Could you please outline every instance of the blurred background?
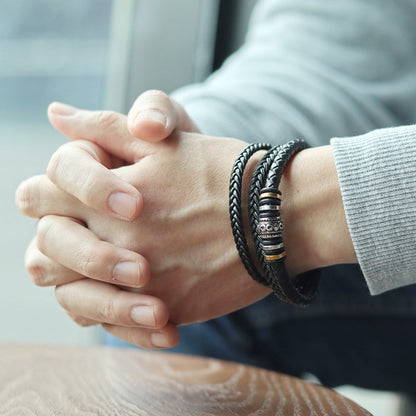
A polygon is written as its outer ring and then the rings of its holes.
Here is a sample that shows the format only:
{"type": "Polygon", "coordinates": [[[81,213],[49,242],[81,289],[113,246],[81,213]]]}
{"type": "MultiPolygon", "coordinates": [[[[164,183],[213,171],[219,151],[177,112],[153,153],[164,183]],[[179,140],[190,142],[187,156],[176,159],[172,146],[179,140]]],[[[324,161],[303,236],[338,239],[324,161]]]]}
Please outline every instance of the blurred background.
{"type": "MultiPolygon", "coordinates": [[[[108,109],[126,112],[139,94],[152,87],[169,92],[183,85],[204,80],[243,41],[250,13],[256,0],[72,0],[67,2],[52,0],[0,0],[0,170],[1,203],[0,208],[0,248],[3,274],[0,295],[0,343],[13,343],[85,345],[101,342],[101,332],[98,328],[82,329],[77,327],[56,304],[52,289],[38,288],[32,284],[24,268],[24,252],[36,229],[36,222],[20,215],[14,205],[14,192],[19,183],[27,177],[44,173],[50,156],[66,140],[47,123],[46,110],[49,103],[56,100],[89,109],[108,109]]],[[[392,395],[347,389],[342,391],[374,412],[376,416],[393,415],[398,399],[392,395]]]]}
{"type": "Polygon", "coordinates": [[[73,0],[69,2],[50,0],[0,0],[0,116],[1,192],[0,218],[1,224],[0,246],[3,268],[3,288],[0,292],[0,342],[36,342],[58,344],[87,344],[100,341],[100,331],[92,329],[77,329],[55,303],[52,289],[37,288],[30,281],[24,268],[24,251],[36,230],[36,222],[20,215],[14,205],[14,191],[22,180],[32,175],[44,173],[50,156],[66,140],[49,125],[46,115],[47,104],[56,100],[89,109],[108,109],[126,112],[139,94],[150,88],[157,88],[169,92],[180,86],[204,79],[242,41],[253,1],[228,2],[224,7],[216,0],[157,0],[147,1],[125,0],[73,0]],[[232,36],[222,36],[233,28],[225,19],[236,22],[232,36]],[[233,9],[234,18],[229,14],[232,2],[238,5],[233,9]],[[217,44],[218,35],[223,39],[217,44]],[[220,17],[222,25],[217,24],[220,17]]]}

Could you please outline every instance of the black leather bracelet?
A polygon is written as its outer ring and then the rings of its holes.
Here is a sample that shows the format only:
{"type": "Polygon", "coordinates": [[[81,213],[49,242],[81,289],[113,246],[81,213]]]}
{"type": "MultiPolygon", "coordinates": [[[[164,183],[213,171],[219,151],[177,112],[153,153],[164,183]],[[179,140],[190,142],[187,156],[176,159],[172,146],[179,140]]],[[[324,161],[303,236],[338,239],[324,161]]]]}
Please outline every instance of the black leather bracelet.
{"type": "Polygon", "coordinates": [[[271,288],[277,297],[296,306],[308,306],[316,295],[320,281],[320,270],[315,270],[290,278],[288,274],[284,263],[286,256],[282,238],[283,225],[280,219],[280,206],[282,195],[278,188],[284,170],[291,158],[299,151],[307,147],[306,142],[299,140],[294,140],[284,145],[273,147],[265,143],[251,145],[243,150],[234,164],[230,182],[230,216],[233,234],[237,249],[244,266],[253,279],[271,288]],[[255,169],[250,185],[249,200],[249,217],[252,234],[256,247],[257,255],[265,276],[257,270],[249,251],[243,227],[241,208],[241,190],[243,173],[249,159],[256,151],[270,148],[255,169]]]}
{"type": "Polygon", "coordinates": [[[316,270],[301,274],[291,279],[288,274],[284,262],[286,255],[282,239],[283,224],[280,219],[280,205],[282,196],[278,188],[284,170],[291,158],[299,151],[307,147],[306,141],[298,140],[293,140],[281,146],[275,156],[267,176],[264,188],[260,192],[258,208],[258,223],[254,233],[254,238],[260,240],[262,260],[266,279],[277,296],[283,300],[298,306],[308,306],[316,295],[320,281],[320,271],[316,270]]]}
{"type": "Polygon", "coordinates": [[[267,150],[271,148],[271,145],[264,143],[256,143],[248,146],[242,151],[236,160],[233,167],[230,180],[229,197],[230,204],[229,206],[231,223],[233,235],[237,250],[245,268],[252,278],[263,285],[269,286],[262,275],[256,268],[249,251],[246,238],[244,234],[241,206],[241,193],[243,173],[248,161],[253,154],[260,150],[267,150]]]}

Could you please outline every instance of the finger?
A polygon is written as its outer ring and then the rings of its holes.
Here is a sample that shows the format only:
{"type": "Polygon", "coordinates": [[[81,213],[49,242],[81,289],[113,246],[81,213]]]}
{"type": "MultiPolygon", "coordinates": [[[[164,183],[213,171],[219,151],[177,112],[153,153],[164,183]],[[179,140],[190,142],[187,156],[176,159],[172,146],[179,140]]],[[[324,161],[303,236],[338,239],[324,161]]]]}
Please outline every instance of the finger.
{"type": "Polygon", "coordinates": [[[143,205],[142,197],[137,189],[123,180],[110,170],[105,167],[106,159],[105,152],[93,143],[82,141],[68,143],[60,147],[51,158],[47,171],[48,178],[57,186],[64,191],[74,196],[87,206],[96,210],[124,220],[133,220],[139,215],[143,205]]]}
{"type": "Polygon", "coordinates": [[[69,312],[66,312],[69,317],[78,325],[82,327],[89,327],[97,325],[99,325],[102,323],[77,315],[73,314],[69,312]]]}
{"type": "Polygon", "coordinates": [[[128,115],[128,128],[131,134],[140,139],[151,142],[161,141],[169,136],[175,128],[182,131],[191,132],[199,132],[199,130],[182,106],[177,102],[161,91],[151,90],[140,95],[136,100],[128,115]]]}
{"type": "Polygon", "coordinates": [[[46,287],[69,283],[83,278],[85,277],[57,263],[41,253],[37,247],[37,238],[35,237],[28,246],[25,256],[25,266],[28,273],[32,280],[37,286],[46,287]]]}
{"type": "Polygon", "coordinates": [[[55,295],[59,303],[65,310],[73,315],[80,316],[90,320],[113,325],[118,325],[126,327],[142,327],[159,329],[164,328],[168,321],[169,316],[167,307],[164,302],[153,296],[125,291],[113,285],[86,279],[64,285],[56,286],[55,295]]]}
{"type": "Polygon", "coordinates": [[[52,260],[82,275],[93,279],[135,287],[140,287],[146,285],[150,277],[150,266],[144,257],[135,252],[122,248],[101,240],[93,233],[74,219],[57,216],[45,216],[38,222],[37,244],[40,251],[52,260]]]}
{"type": "Polygon", "coordinates": [[[80,219],[84,221],[84,216],[85,206],[76,198],[60,189],[54,184],[50,180],[46,175],[39,175],[30,178],[22,182],[16,190],[15,199],[16,206],[22,214],[34,218],[40,218],[48,214],[55,215],[72,216],[80,219]]]}
{"type": "Polygon", "coordinates": [[[59,131],[72,140],[87,140],[95,143],[109,153],[116,156],[125,161],[133,163],[145,156],[151,149],[148,143],[139,140],[130,134],[127,128],[127,117],[117,112],[107,111],[91,111],[83,110],[57,102],[53,102],[48,108],[48,117],[52,125],[59,131]]]}
{"type": "Polygon", "coordinates": [[[102,325],[103,329],[110,333],[110,334],[127,342],[143,348],[153,349],[174,348],[179,342],[179,331],[172,323],[168,323],[165,327],[157,331],[147,330],[141,328],[127,327],[105,324],[102,325]]]}

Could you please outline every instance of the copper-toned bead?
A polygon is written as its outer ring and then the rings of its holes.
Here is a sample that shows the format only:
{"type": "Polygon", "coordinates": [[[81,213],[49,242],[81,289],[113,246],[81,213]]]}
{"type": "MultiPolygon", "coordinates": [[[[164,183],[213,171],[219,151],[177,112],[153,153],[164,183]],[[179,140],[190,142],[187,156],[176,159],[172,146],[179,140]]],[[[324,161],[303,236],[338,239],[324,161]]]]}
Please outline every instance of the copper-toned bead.
{"type": "Polygon", "coordinates": [[[280,200],[282,199],[281,194],[272,192],[265,192],[260,195],[260,201],[261,199],[270,198],[275,198],[280,200]]]}
{"type": "Polygon", "coordinates": [[[264,259],[267,261],[275,261],[285,259],[287,255],[285,251],[279,254],[273,255],[264,255],[264,259]]]}

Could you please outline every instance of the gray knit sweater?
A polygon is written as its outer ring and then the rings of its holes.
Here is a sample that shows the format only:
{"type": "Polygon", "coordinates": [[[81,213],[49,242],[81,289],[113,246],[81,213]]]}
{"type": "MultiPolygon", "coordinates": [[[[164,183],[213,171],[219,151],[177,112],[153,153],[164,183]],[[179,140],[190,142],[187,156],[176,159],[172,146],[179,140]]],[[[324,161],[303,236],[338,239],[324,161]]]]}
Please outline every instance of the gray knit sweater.
{"type": "Polygon", "coordinates": [[[284,142],[293,137],[303,137],[312,145],[328,144],[332,137],[344,137],[331,140],[335,157],[348,224],[360,265],[372,295],[416,282],[416,126],[380,129],[386,127],[413,124],[416,118],[416,0],[265,0],[259,2],[253,14],[245,45],[227,60],[223,67],[201,84],[189,86],[176,92],[176,96],[205,134],[236,137],[249,141],[259,139],[275,143],[284,142]]]}

